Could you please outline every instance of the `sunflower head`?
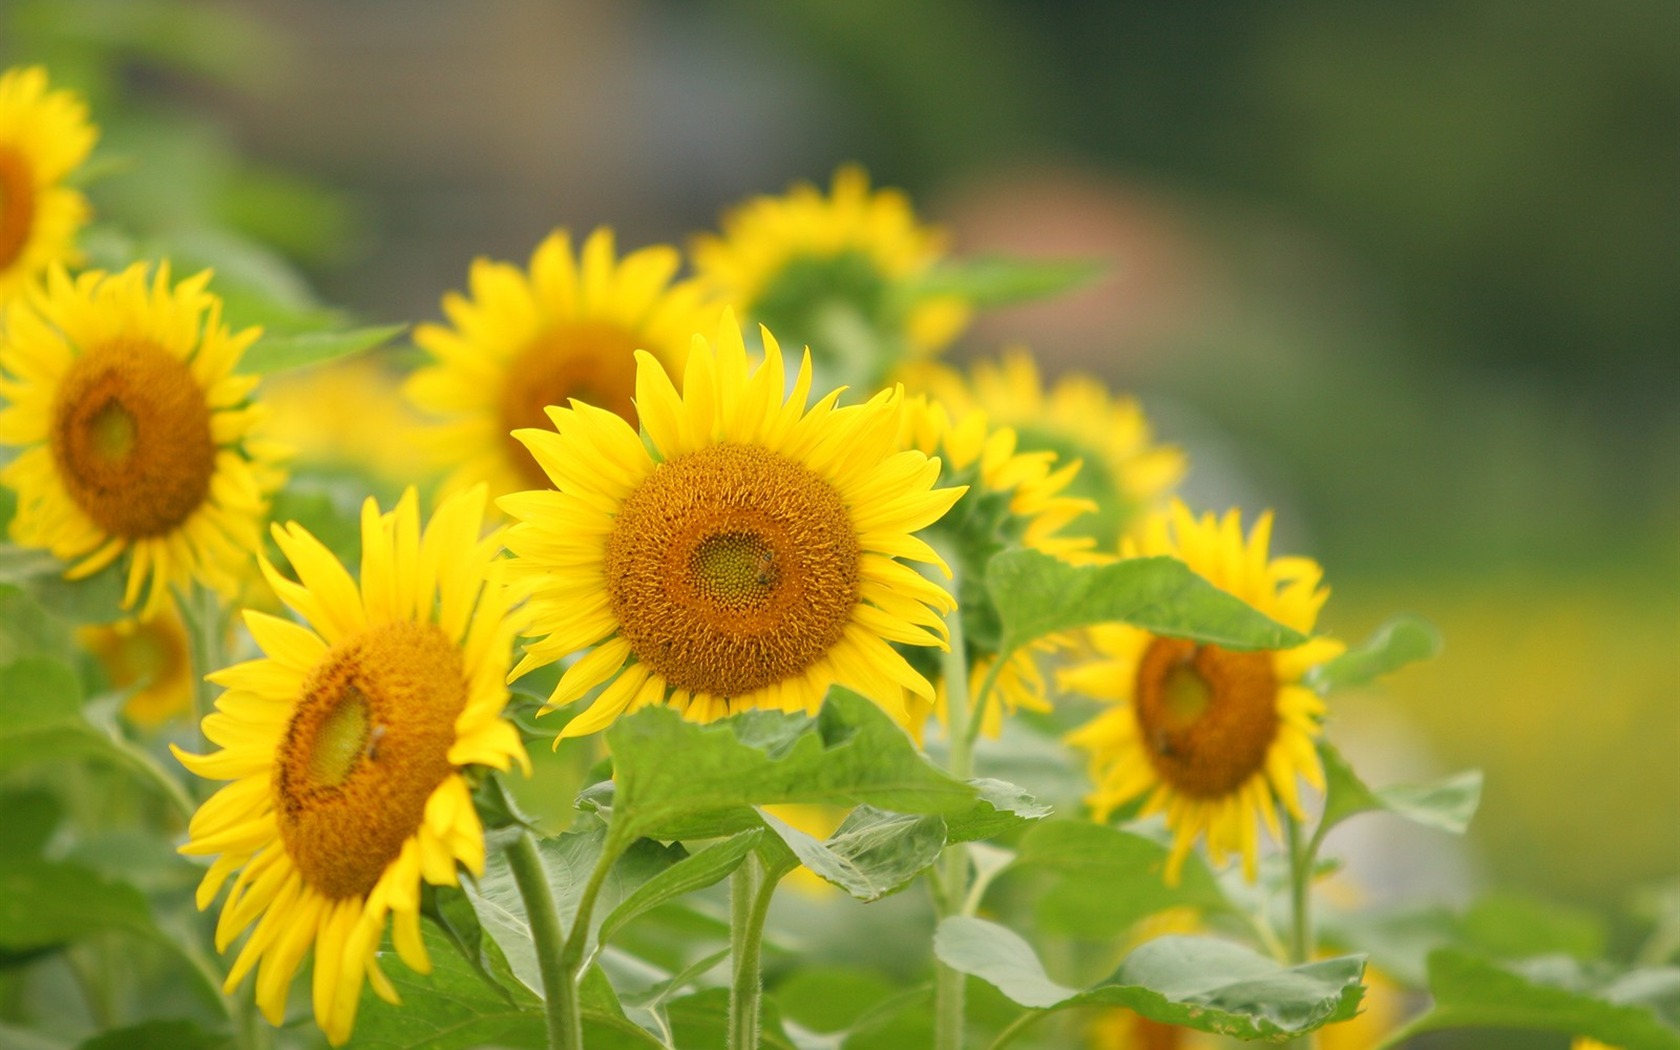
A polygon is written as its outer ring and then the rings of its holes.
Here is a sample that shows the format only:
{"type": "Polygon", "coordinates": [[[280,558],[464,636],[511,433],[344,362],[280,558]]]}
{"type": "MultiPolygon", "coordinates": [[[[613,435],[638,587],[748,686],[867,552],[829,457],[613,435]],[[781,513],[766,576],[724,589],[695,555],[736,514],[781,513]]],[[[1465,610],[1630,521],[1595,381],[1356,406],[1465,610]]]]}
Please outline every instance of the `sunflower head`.
{"type": "Polygon", "coordinates": [[[415,481],[415,448],[424,428],[411,404],[399,395],[397,378],[377,354],[369,353],[264,379],[263,398],[271,413],[266,433],[293,451],[294,462],[334,472],[349,472],[395,485],[393,492],[415,481]]]}
{"type": "Polygon", "coordinates": [[[79,627],[77,637],[84,648],[95,657],[113,688],[132,691],[123,706],[123,714],[140,727],[152,730],[191,711],[194,689],[188,636],[179,614],[172,607],[150,621],[127,620],[108,625],[79,627]]]}
{"type": "Polygon", "coordinates": [[[97,130],[87,122],[86,104],[74,92],[49,90],[47,74],[40,67],[13,68],[0,74],[0,304],[21,294],[27,284],[54,263],[76,263],[79,258],[73,245],[76,232],[88,220],[89,206],[82,194],[62,184],[66,176],[86,159],[97,138],[97,130]]]}
{"type": "Polygon", "coordinates": [[[827,371],[874,380],[885,374],[901,352],[930,354],[950,343],[967,323],[970,308],[956,296],[916,294],[913,286],[943,254],[943,235],[917,222],[907,196],[894,189],[871,190],[867,174],[856,165],[846,165],[835,173],[829,195],[806,183],[795,184],[781,197],[758,197],[739,206],[724,216],[722,235],[696,236],[691,251],[700,280],[745,313],[788,338],[809,343],[827,371]]]}
{"type": "Polygon", "coordinates": [[[482,258],[471,264],[468,295],[450,292],[442,300],[448,325],[419,325],[413,338],[433,360],[411,377],[404,391],[413,404],[440,420],[423,447],[435,465],[450,469],[444,488],[451,492],[483,481],[494,496],[548,484],[527,450],[508,435],[515,430],[546,425],[545,408],[579,401],[614,412],[635,426],[636,350],[646,350],[673,371],[681,369],[692,333],[711,329],[719,312],[692,281],[672,282],[681,260],[675,248],[654,245],[617,258],[611,229],[598,228],[575,253],[568,233],[556,230],[533,253],[528,270],[482,258]]]}
{"type": "MultiPolygon", "coordinates": [[[[1277,803],[1302,820],[1297,777],[1323,790],[1323,769],[1314,746],[1325,706],[1301,680],[1307,670],[1341,653],[1343,644],[1320,637],[1287,651],[1239,651],[1167,637],[1123,625],[1103,625],[1088,632],[1092,657],[1060,674],[1062,687],[1115,703],[1113,707],[1070,735],[1069,741],[1089,752],[1094,791],[1088,799],[1100,820],[1136,798],[1145,798],[1142,814],[1163,813],[1174,838],[1166,876],[1174,882],[1194,842],[1204,837],[1216,865],[1239,853],[1248,879],[1257,877],[1259,823],[1278,839],[1277,803]]],[[[1297,631],[1310,634],[1328,591],[1320,587],[1321,569],[1309,558],[1268,556],[1271,514],[1263,514],[1245,538],[1238,512],[1195,517],[1177,500],[1147,523],[1141,539],[1124,541],[1123,556],[1174,556],[1207,581],[1297,631]]]]}
{"type": "Polygon", "coordinates": [[[225,691],[203,724],[204,736],[222,749],[204,756],[175,752],[186,768],[205,778],[232,781],[203,804],[191,823],[184,854],[216,857],[199,888],[198,905],[206,908],[228,877],[238,871],[217,925],[218,950],[255,923],[226,980],[229,992],[259,963],[255,1000],[272,1024],[282,1023],[290,978],[313,946],[313,1004],[317,1022],[336,1046],[349,1037],[364,978],[381,998],[397,1001],[375,958],[389,917],[398,956],[419,972],[430,972],[419,929],[420,884],[456,885],[458,866],[482,873],[485,843],[463,770],[468,766],[529,767],[518,733],[501,715],[508,696],[503,673],[517,627],[502,580],[498,535],[483,536],[484,489],[448,497],[422,531],[415,491],[409,488],[391,513],[381,514],[371,498],[363,507],[361,571],[359,585],[321,543],[295,523],[272,534],[299,577],[293,582],[262,561],[269,584],[304,624],[249,610],[244,620],[265,656],[212,674],[225,691]]]}
{"type": "Polygon", "coordinates": [[[508,535],[515,576],[532,591],[533,636],[514,676],[586,648],[594,650],[567,668],[549,702],[567,704],[606,684],[591,707],[564,728],[562,737],[596,732],[626,710],[665,702],[699,721],[754,707],[815,713],[831,683],[845,684],[907,721],[907,696],[931,697],[931,686],[888,644],[939,645],[950,596],[898,558],[944,564],[915,534],[945,513],[962,490],[934,488],[940,463],[897,446],[902,398],[898,390],[884,391],[863,404],[837,408],[838,390],[808,406],[812,377],[807,353],[788,392],[782,355],[774,337],[763,330],[764,361],[752,368],[733,314],[725,312],[715,343],[695,336],[679,394],[658,358],[639,352],[636,403],[646,440],[619,415],[582,402],[547,412],[555,428],[517,431],[555,488],[504,497],[502,508],[519,521],[508,535]]]}
{"type": "Polygon", "coordinates": [[[72,564],[66,575],[82,578],[127,555],[127,585],[123,605],[150,619],[167,605],[171,590],[197,582],[232,596],[258,542],[269,495],[281,484],[280,450],[259,435],[265,409],[249,399],[259,378],[234,373],[240,357],[260,333],[253,328],[233,335],[221,322],[221,301],[207,290],[208,271],[172,286],[167,262],[150,276],[142,263],[114,275],[92,270],[73,278],[55,264],[42,291],[9,304],[0,343],[0,443],[20,449],[0,478],[19,493],[11,535],[21,545],[46,549],[72,564]]]}
{"type": "Polygon", "coordinates": [[[1115,550],[1122,535],[1135,531],[1150,514],[1165,507],[1169,493],[1185,474],[1186,458],[1178,448],[1156,443],[1148,420],[1134,397],[1113,395],[1099,379],[1081,374],[1066,374],[1047,387],[1030,352],[1015,349],[995,361],[976,362],[966,377],[934,361],[914,362],[901,373],[909,390],[923,390],[956,412],[985,411],[996,424],[1013,428],[1022,451],[1052,451],[1064,461],[1080,460],[1086,466],[1069,485],[1067,494],[1091,500],[1096,510],[1068,526],[1068,534],[1092,538],[1102,549],[1115,550]]]}

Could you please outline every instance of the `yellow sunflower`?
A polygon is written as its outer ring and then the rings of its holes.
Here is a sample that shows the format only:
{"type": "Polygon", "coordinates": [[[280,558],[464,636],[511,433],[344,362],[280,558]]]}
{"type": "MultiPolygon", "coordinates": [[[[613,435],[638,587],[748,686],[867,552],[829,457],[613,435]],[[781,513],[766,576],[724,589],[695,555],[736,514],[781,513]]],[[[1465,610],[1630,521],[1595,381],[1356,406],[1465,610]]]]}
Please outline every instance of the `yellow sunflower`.
{"type": "Polygon", "coordinates": [[[100,663],[112,687],[120,690],[133,689],[122,710],[133,723],[150,730],[191,711],[194,687],[188,635],[178,613],[171,607],[149,621],[126,620],[115,624],[83,627],[76,632],[81,643],[100,663]]]}
{"type": "Polygon", "coordinates": [[[836,171],[828,197],[810,183],[796,183],[781,197],[760,196],[724,215],[722,236],[696,236],[690,250],[699,279],[746,314],[788,338],[810,343],[817,353],[828,355],[845,352],[829,345],[832,326],[824,323],[821,315],[837,307],[853,311],[879,333],[902,341],[911,353],[932,354],[951,342],[967,323],[971,310],[961,298],[947,295],[905,297],[906,286],[924,275],[943,255],[943,234],[918,222],[906,195],[890,188],[871,192],[868,176],[859,166],[846,165],[836,171]]]}
{"type": "Polygon", "coordinates": [[[260,335],[255,328],[231,335],[221,321],[221,302],[208,289],[208,271],[171,286],[167,262],[150,279],[142,263],[113,276],[96,270],[72,278],[57,264],[49,270],[44,290],[10,303],[0,341],[0,441],[22,449],[0,473],[0,481],[18,490],[18,507],[11,528],[15,541],[75,562],[65,576],[80,579],[130,554],[123,607],[132,609],[150,583],[139,617],[149,620],[168,603],[171,590],[198,581],[228,596],[236,592],[244,568],[258,545],[268,496],[282,481],[278,448],[256,436],[265,408],[248,400],[259,377],[234,374],[241,355],[260,335]]]}
{"type": "Polygon", "coordinates": [[[548,411],[557,429],[516,432],[558,488],[503,497],[502,508],[519,521],[508,534],[515,575],[532,587],[533,635],[514,677],[593,645],[593,651],[568,668],[548,701],[552,707],[573,702],[604,683],[612,682],[560,735],[575,736],[602,730],[625,711],[661,701],[702,722],[751,707],[815,713],[831,683],[847,685],[908,722],[907,694],[931,698],[932,688],[888,643],[939,646],[951,597],[899,558],[945,565],[914,533],[938,519],[962,495],[962,489],[935,489],[939,461],[896,447],[903,393],[885,390],[859,406],[837,407],[838,390],[806,408],[812,380],[808,352],[788,394],[782,354],[773,336],[763,330],[764,361],[751,369],[734,314],[724,313],[715,345],[696,335],[679,396],[658,359],[639,352],[636,401],[647,442],[620,416],[581,402],[548,411]]]}
{"type": "Polygon", "coordinates": [[[1093,537],[1103,549],[1114,550],[1121,536],[1163,505],[1171,489],[1182,479],[1187,466],[1184,454],[1175,447],[1155,443],[1150,424],[1135,398],[1113,395],[1099,379],[1081,374],[1066,374],[1046,389],[1031,353],[1019,350],[1005,354],[999,361],[974,363],[967,379],[937,362],[917,362],[902,373],[909,390],[924,390],[956,412],[977,408],[986,411],[996,424],[1014,428],[1022,449],[1054,451],[1065,460],[1081,460],[1085,465],[1069,492],[1092,500],[1098,509],[1075,524],[1070,532],[1093,537]]]}
{"type": "MultiPolygon", "coordinates": [[[[1174,883],[1195,840],[1205,837],[1213,862],[1223,864],[1229,853],[1240,853],[1247,878],[1256,878],[1259,846],[1257,822],[1263,822],[1275,841],[1280,835],[1275,802],[1281,802],[1296,819],[1302,819],[1297,776],[1322,791],[1324,774],[1314,745],[1325,705],[1301,680],[1307,670],[1343,652],[1341,642],[1319,637],[1290,650],[1237,652],[1115,624],[1089,630],[1094,658],[1059,674],[1061,687],[1117,703],[1067,738],[1089,752],[1094,791],[1088,799],[1100,821],[1136,797],[1147,796],[1141,815],[1162,813],[1175,837],[1165,876],[1174,883]]],[[[1127,538],[1121,550],[1126,557],[1166,555],[1180,559],[1205,580],[1291,628],[1309,634],[1328,591],[1319,587],[1321,568],[1301,557],[1268,558],[1271,514],[1262,515],[1245,541],[1238,512],[1197,518],[1177,500],[1147,523],[1140,541],[1127,538]]]]}
{"type": "Polygon", "coordinates": [[[0,304],[19,295],[31,279],[37,277],[51,264],[79,262],[74,245],[75,232],[88,220],[89,206],[82,194],[61,184],[66,175],[83,162],[97,139],[97,129],[88,123],[86,106],[79,96],[66,90],[49,91],[47,74],[40,67],[14,68],[0,75],[0,304]]]}
{"type": "Polygon", "coordinates": [[[436,362],[418,370],[406,384],[405,393],[418,408],[443,418],[427,448],[436,464],[450,466],[445,491],[487,482],[492,497],[549,484],[530,454],[508,435],[515,429],[546,426],[545,408],[575,399],[606,409],[636,425],[634,351],[647,350],[669,369],[680,371],[692,334],[714,326],[719,308],[706,303],[694,281],[671,282],[681,262],[676,249],[666,246],[645,247],[616,260],[612,230],[595,229],[575,256],[567,232],[553,232],[534,252],[528,274],[509,264],[476,259],[469,274],[470,298],[451,291],[441,303],[450,325],[419,325],[413,338],[436,362]]]}
{"type": "MultiPolygon", "coordinates": [[[[951,512],[930,530],[930,537],[948,549],[978,552],[981,559],[1014,544],[1077,562],[1090,556],[1091,539],[1061,534],[1066,524],[1094,508],[1090,501],[1065,494],[1081,468],[1077,461],[1058,465],[1055,451],[1019,452],[1015,433],[1010,427],[993,427],[985,411],[971,409],[956,416],[942,403],[917,395],[907,398],[901,437],[904,446],[940,457],[946,481],[964,484],[968,490],[951,512]]],[[[1064,647],[1066,638],[1051,635],[1014,654],[999,673],[990,700],[981,715],[981,731],[994,738],[1001,730],[1003,715],[1021,709],[1049,711],[1045,683],[1036,658],[1064,647]]],[[[970,697],[975,696],[992,663],[984,646],[969,638],[970,697]]],[[[990,603],[979,574],[972,573],[960,581],[959,604],[971,612],[990,603]]],[[[934,710],[941,723],[947,719],[945,682],[938,682],[934,710]]]]}
{"type": "Polygon", "coordinates": [[[485,498],[482,487],[444,500],[423,532],[413,488],[384,516],[371,499],[363,507],[360,587],[325,547],[297,524],[273,529],[274,538],[299,575],[293,583],[264,559],[261,567],[276,592],[309,626],[250,610],[244,621],[267,656],[210,675],[225,691],[203,724],[205,737],[223,749],[203,757],[175,751],[186,768],[205,778],[232,781],[205,802],[191,822],[183,854],[217,857],[198,888],[198,905],[206,908],[228,877],[238,871],[216,926],[218,951],[255,923],[226,980],[229,993],[257,966],[256,1003],[271,1023],[282,1023],[290,980],[313,945],[313,1015],[332,1043],[341,1045],[351,1033],[364,977],[383,999],[398,1001],[375,959],[389,916],[397,955],[412,969],[430,972],[419,926],[420,884],[455,885],[458,865],[482,873],[485,843],[462,766],[529,767],[518,733],[501,715],[508,696],[503,673],[516,629],[501,580],[498,536],[481,537],[485,498]]]}
{"type": "Polygon", "coordinates": [[[318,367],[267,377],[263,387],[263,400],[272,412],[265,433],[294,451],[294,464],[353,470],[358,473],[402,486],[416,482],[415,443],[424,430],[416,411],[399,395],[396,377],[376,354],[361,354],[318,367]]]}

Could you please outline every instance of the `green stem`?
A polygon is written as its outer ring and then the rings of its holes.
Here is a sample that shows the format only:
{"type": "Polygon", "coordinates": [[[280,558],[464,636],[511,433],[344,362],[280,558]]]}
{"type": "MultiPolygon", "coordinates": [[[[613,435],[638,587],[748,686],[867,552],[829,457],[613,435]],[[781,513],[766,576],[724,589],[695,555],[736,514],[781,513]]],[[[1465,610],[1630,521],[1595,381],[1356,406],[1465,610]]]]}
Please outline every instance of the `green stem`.
{"type": "Polygon", "coordinates": [[[221,605],[215,593],[201,586],[195,586],[189,591],[177,593],[177,603],[187,631],[193,678],[193,705],[195,724],[198,728],[200,749],[208,749],[209,743],[203,735],[203,721],[212,709],[215,688],[205,677],[225,666],[224,640],[225,634],[221,605]]]}
{"type": "Polygon", "coordinates": [[[777,880],[768,876],[757,854],[750,854],[744,863],[731,875],[731,942],[732,976],[728,1030],[728,1050],[757,1050],[760,1040],[762,983],[762,935],[777,880]]]}
{"type": "Polygon", "coordinates": [[[1006,1027],[1000,1031],[987,1050],[1002,1050],[1018,1036],[1027,1029],[1049,1015],[1050,1011],[1040,1010],[1029,1010],[1018,1017],[1006,1027]]]}
{"type": "MultiPolygon", "coordinates": [[[[982,721],[970,707],[966,646],[959,611],[949,618],[950,646],[942,658],[943,684],[946,690],[947,736],[950,746],[946,770],[955,778],[966,781],[972,773],[972,751],[974,739],[970,726],[982,721]]],[[[964,1038],[966,976],[936,959],[935,986],[935,1050],[961,1050],[964,1038]]],[[[966,911],[969,859],[966,847],[957,843],[947,847],[940,861],[935,897],[938,916],[943,919],[966,911]]]]}
{"type": "Polygon", "coordinates": [[[1291,922],[1290,961],[1298,966],[1312,959],[1314,949],[1310,910],[1310,883],[1318,839],[1316,836],[1309,842],[1303,840],[1301,824],[1291,815],[1284,813],[1291,867],[1291,922]]]}
{"type": "MultiPolygon", "coordinates": [[[[560,920],[547,876],[533,836],[523,829],[507,850],[509,864],[525,906],[536,949],[545,998],[549,1050],[582,1050],[582,1031],[574,970],[566,965],[560,920]]],[[[587,926],[587,918],[580,921],[587,926]]]]}

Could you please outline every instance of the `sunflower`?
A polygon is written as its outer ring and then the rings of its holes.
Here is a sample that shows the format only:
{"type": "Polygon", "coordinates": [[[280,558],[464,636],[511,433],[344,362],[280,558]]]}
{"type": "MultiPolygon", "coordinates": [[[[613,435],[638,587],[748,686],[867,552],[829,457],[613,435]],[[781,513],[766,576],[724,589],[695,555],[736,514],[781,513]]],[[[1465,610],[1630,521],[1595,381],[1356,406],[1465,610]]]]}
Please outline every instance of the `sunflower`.
{"type": "Polygon", "coordinates": [[[1187,461],[1179,448],[1155,443],[1150,424],[1135,398],[1113,395],[1099,379],[1081,374],[1065,374],[1047,389],[1031,354],[1023,350],[1009,352],[996,362],[976,362],[967,378],[935,362],[917,362],[906,368],[902,377],[910,390],[924,390],[956,412],[977,408],[986,411],[996,424],[1013,427],[1022,449],[1054,451],[1065,460],[1080,460],[1086,465],[1068,491],[1092,500],[1098,509],[1070,528],[1071,533],[1093,537],[1103,549],[1114,550],[1122,536],[1152,512],[1163,507],[1169,492],[1184,476],[1187,461]]]}
{"type": "Polygon", "coordinates": [[[671,283],[681,259],[670,246],[645,247],[615,261],[613,231],[601,227],[591,234],[575,257],[568,233],[556,230],[536,248],[527,274],[509,264],[476,259],[469,274],[470,298],[451,291],[441,301],[450,326],[420,325],[413,340],[436,361],[418,370],[405,385],[406,396],[418,407],[445,420],[433,431],[428,450],[436,463],[453,467],[445,481],[445,492],[487,482],[492,497],[549,484],[536,462],[509,432],[546,425],[545,408],[577,399],[613,412],[636,425],[634,350],[647,350],[672,371],[680,370],[693,332],[709,330],[718,316],[692,281],[671,283]]]}
{"type": "MultiPolygon", "coordinates": [[[[949,514],[929,529],[929,536],[939,548],[964,552],[968,570],[959,581],[959,603],[965,612],[965,626],[978,621],[980,630],[968,629],[970,693],[973,697],[990,670],[992,659],[985,650],[995,647],[996,618],[982,580],[986,560],[1009,545],[1018,545],[1077,562],[1090,556],[1091,539],[1061,534],[1069,522],[1094,508],[1088,500],[1065,495],[1081,468],[1077,461],[1058,465],[1056,452],[1019,452],[1015,432],[1009,427],[993,427],[986,411],[968,410],[954,417],[945,405],[918,394],[906,399],[901,444],[940,458],[946,482],[965,485],[968,490],[949,514]]],[[[994,738],[1001,730],[1003,713],[1023,708],[1041,712],[1051,710],[1037,657],[1063,649],[1068,639],[1059,635],[1045,638],[1013,654],[995,679],[991,700],[981,715],[981,731],[994,738]]],[[[946,720],[946,686],[940,679],[933,710],[942,723],[946,720]]]]}
{"type": "Polygon", "coordinates": [[[179,614],[171,607],[149,621],[128,620],[113,624],[78,628],[77,636],[83,647],[95,657],[113,688],[133,691],[123,705],[123,712],[134,724],[152,730],[191,710],[194,692],[188,635],[179,614]]]}
{"type": "Polygon", "coordinates": [[[73,244],[76,231],[88,221],[89,207],[82,194],[61,184],[67,174],[83,162],[97,140],[97,130],[87,122],[87,109],[80,97],[69,91],[48,91],[48,77],[41,67],[14,68],[0,75],[0,304],[19,295],[29,282],[53,264],[79,261],[73,244]]]}
{"type": "Polygon", "coordinates": [[[420,884],[455,885],[458,865],[482,873],[485,843],[462,766],[529,767],[518,733],[500,716],[507,699],[505,664],[516,629],[501,582],[498,536],[480,537],[486,496],[482,487],[444,499],[423,532],[412,487],[386,515],[369,499],[363,508],[360,587],[323,545],[296,523],[272,531],[299,577],[293,583],[263,558],[262,569],[274,589],[308,626],[249,610],[244,622],[267,656],[210,675],[225,691],[203,724],[205,737],[223,749],[205,756],[174,752],[187,769],[205,778],[232,781],[204,803],[191,822],[183,854],[217,856],[199,887],[197,902],[204,909],[237,870],[215,932],[219,951],[255,923],[226,980],[229,993],[257,966],[256,1003],[271,1023],[282,1023],[290,980],[312,945],[314,1018],[335,1046],[349,1038],[364,977],[385,1000],[396,1003],[396,993],[377,965],[376,955],[389,916],[397,955],[413,970],[430,972],[419,926],[420,884]]]}
{"type": "Polygon", "coordinates": [[[412,405],[399,396],[397,379],[377,354],[360,354],[317,367],[279,374],[265,379],[262,396],[271,413],[265,433],[294,451],[294,464],[325,468],[329,472],[351,471],[363,477],[394,483],[393,493],[416,481],[414,449],[424,427],[412,405]]]}
{"type": "MultiPolygon", "coordinates": [[[[743,312],[788,338],[810,343],[825,359],[846,355],[850,348],[837,345],[832,312],[838,309],[860,319],[878,336],[901,343],[911,354],[932,354],[947,345],[967,323],[970,308],[957,296],[916,294],[910,289],[943,255],[943,234],[918,223],[906,195],[890,188],[871,192],[867,173],[853,164],[836,170],[829,197],[808,183],[793,184],[783,197],[758,197],[724,215],[722,236],[699,235],[690,250],[699,279],[743,312]]],[[[863,362],[881,375],[889,362],[863,362]]]]}
{"type": "MultiPolygon", "coordinates": [[[[1241,853],[1245,875],[1252,881],[1258,872],[1258,821],[1278,840],[1277,801],[1302,820],[1297,776],[1322,791],[1324,774],[1314,745],[1324,707],[1320,698],[1300,681],[1307,670],[1341,653],[1342,643],[1321,637],[1289,650],[1238,652],[1116,624],[1092,628],[1088,634],[1095,657],[1060,674],[1061,687],[1117,703],[1067,738],[1089,752],[1094,791],[1088,799],[1100,821],[1139,796],[1147,796],[1140,815],[1163,813],[1174,838],[1165,876],[1174,883],[1195,840],[1204,837],[1216,865],[1233,852],[1241,853]]],[[[1309,634],[1328,591],[1319,587],[1321,568],[1308,558],[1268,558],[1271,514],[1262,515],[1245,541],[1238,512],[1196,518],[1176,499],[1168,510],[1148,521],[1140,541],[1127,538],[1121,550],[1126,557],[1165,555],[1181,559],[1194,573],[1285,625],[1309,634]]]]}
{"type": "Polygon", "coordinates": [[[282,451],[256,435],[265,409],[248,399],[259,378],[233,373],[241,355],[260,335],[255,328],[231,335],[221,321],[221,302],[208,289],[208,271],[172,286],[166,262],[149,281],[144,263],[115,275],[93,270],[71,279],[60,265],[50,268],[44,290],[10,304],[0,342],[0,413],[0,444],[22,447],[16,458],[0,472],[0,481],[18,490],[18,508],[10,529],[16,542],[74,562],[65,576],[81,579],[130,554],[123,607],[130,610],[148,589],[138,615],[149,620],[168,603],[171,589],[197,581],[230,596],[260,539],[260,521],[283,476],[276,465],[282,451]]]}
{"type": "Polygon", "coordinates": [[[788,395],[781,349],[764,329],[764,362],[751,369],[735,315],[724,313],[715,345],[696,335],[679,396],[658,359],[639,352],[636,401],[647,442],[618,415],[581,402],[548,411],[557,429],[516,432],[559,489],[504,496],[501,507],[519,521],[507,535],[516,577],[532,587],[533,635],[514,677],[593,645],[593,651],[567,668],[549,700],[551,707],[569,703],[611,680],[589,709],[564,727],[561,737],[595,733],[627,710],[662,701],[701,722],[751,707],[815,713],[831,683],[847,685],[908,722],[907,695],[930,698],[933,688],[888,644],[940,645],[951,596],[898,558],[946,566],[914,533],[945,514],[963,490],[933,488],[941,466],[918,451],[897,450],[902,391],[883,391],[861,405],[837,407],[838,389],[806,408],[812,380],[807,352],[788,395]]]}

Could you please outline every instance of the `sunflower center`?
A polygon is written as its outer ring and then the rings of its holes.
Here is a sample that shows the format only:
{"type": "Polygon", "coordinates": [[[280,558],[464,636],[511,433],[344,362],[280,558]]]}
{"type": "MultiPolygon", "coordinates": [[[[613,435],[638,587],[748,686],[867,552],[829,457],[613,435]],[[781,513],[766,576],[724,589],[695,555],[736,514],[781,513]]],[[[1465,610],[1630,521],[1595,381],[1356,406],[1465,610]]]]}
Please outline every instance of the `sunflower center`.
{"type": "Polygon", "coordinates": [[[860,545],[840,493],[808,467],[763,447],[724,444],[706,447],[660,464],[624,502],[607,539],[605,564],[609,604],[636,656],[675,688],[725,697],[739,696],[801,674],[839,641],[858,603],[860,545]]]}
{"type": "Polygon", "coordinates": [[[101,347],[76,358],[65,374],[54,405],[49,446],[70,498],[107,534],[132,539],[158,536],[179,527],[205,501],[216,461],[207,398],[184,362],[150,343],[119,343],[101,347]]]}
{"type": "Polygon", "coordinates": [[[1208,798],[1228,795],[1262,768],[1278,727],[1277,682],[1269,652],[1238,652],[1177,639],[1158,638],[1146,649],[1137,674],[1135,711],[1142,742],[1158,774],[1175,788],[1190,796],[1208,798]]]}
{"type": "Polygon", "coordinates": [[[392,623],[372,628],[334,647],[306,679],[276,759],[274,786],[278,822],[285,848],[308,884],[332,900],[365,896],[421,825],[429,798],[454,768],[447,755],[455,740],[455,721],[467,701],[461,650],[434,624],[392,623]]]}
{"type": "Polygon", "coordinates": [[[36,208],[35,189],[32,170],[22,155],[14,148],[0,146],[0,270],[11,266],[21,255],[33,225],[36,208]]]}
{"type": "Polygon", "coordinates": [[[571,398],[612,411],[634,426],[638,425],[634,404],[637,338],[625,329],[610,323],[586,321],[557,326],[538,336],[513,360],[506,377],[499,404],[499,422],[515,465],[524,478],[538,488],[550,488],[550,481],[526,448],[511,436],[511,430],[529,428],[553,429],[544,409],[550,406],[565,406],[571,398]]]}

